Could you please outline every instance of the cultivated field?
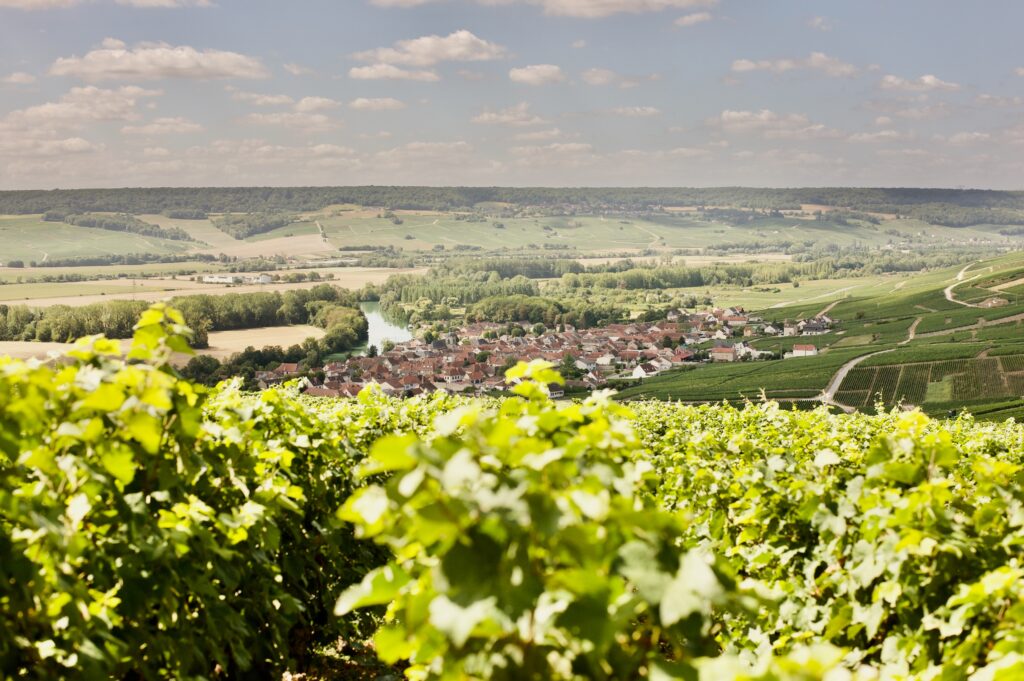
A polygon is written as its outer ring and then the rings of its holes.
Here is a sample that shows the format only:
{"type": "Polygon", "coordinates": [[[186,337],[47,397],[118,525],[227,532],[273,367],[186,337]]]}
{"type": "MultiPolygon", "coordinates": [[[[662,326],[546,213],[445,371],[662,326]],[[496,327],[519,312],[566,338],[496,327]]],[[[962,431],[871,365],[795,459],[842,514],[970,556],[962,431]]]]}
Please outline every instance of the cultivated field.
{"type": "Polygon", "coordinates": [[[43,262],[50,259],[110,255],[122,255],[143,253],[164,254],[185,253],[196,249],[196,244],[182,241],[175,241],[122,232],[76,226],[58,222],[43,222],[40,216],[0,216],[0,263],[5,264],[12,260],[43,262]]]}
{"type": "Polygon", "coordinates": [[[176,296],[197,294],[220,295],[228,293],[248,293],[260,291],[281,291],[310,288],[325,283],[348,289],[358,289],[369,283],[381,283],[394,274],[417,274],[425,272],[423,268],[400,269],[351,267],[347,268],[326,268],[314,270],[295,270],[302,272],[317,272],[323,277],[334,276],[330,279],[290,283],[275,283],[264,285],[233,285],[211,284],[179,278],[151,278],[134,282],[130,280],[112,280],[93,282],[67,282],[0,285],[0,300],[35,307],[44,307],[56,305],[81,305],[112,300],[133,300],[164,301],[176,296]]]}
{"type": "MultiPolygon", "coordinates": [[[[199,354],[212,356],[222,360],[249,347],[259,348],[276,345],[285,348],[301,343],[309,337],[320,338],[324,336],[324,330],[317,327],[305,325],[294,325],[214,332],[209,333],[208,338],[209,348],[195,351],[199,354]]],[[[73,344],[32,342],[0,341],[0,357],[9,356],[16,359],[48,359],[52,354],[63,355],[71,348],[73,344]]],[[[191,356],[180,354],[175,356],[174,364],[183,365],[188,362],[191,356]]],[[[121,345],[126,351],[130,344],[130,340],[124,340],[121,345]]]]}

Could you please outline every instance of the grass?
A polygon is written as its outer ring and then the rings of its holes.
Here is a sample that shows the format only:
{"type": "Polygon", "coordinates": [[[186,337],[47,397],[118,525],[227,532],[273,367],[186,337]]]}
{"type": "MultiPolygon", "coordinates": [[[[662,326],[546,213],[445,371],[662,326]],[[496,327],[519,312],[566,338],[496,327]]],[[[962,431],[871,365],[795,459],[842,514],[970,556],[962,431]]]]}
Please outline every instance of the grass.
{"type": "Polygon", "coordinates": [[[39,299],[63,297],[70,295],[84,296],[95,295],[107,295],[140,294],[172,290],[167,284],[139,279],[134,287],[129,279],[110,281],[66,282],[51,282],[0,285],[0,301],[13,303],[34,301],[39,299]]]}
{"type": "Polygon", "coordinates": [[[835,372],[847,361],[875,350],[865,347],[842,350],[833,350],[815,357],[780,360],[713,364],[690,370],[674,371],[644,380],[639,386],[628,388],[618,393],[621,399],[645,398],[690,401],[716,401],[724,399],[757,399],[763,390],[768,397],[814,397],[824,389],[835,372]]]}
{"type": "Polygon", "coordinates": [[[26,263],[83,256],[120,255],[144,253],[168,254],[188,252],[197,246],[193,243],[155,238],[129,233],[75,226],[63,223],[42,221],[41,216],[0,216],[0,241],[3,245],[3,262],[20,259],[26,263]]]}

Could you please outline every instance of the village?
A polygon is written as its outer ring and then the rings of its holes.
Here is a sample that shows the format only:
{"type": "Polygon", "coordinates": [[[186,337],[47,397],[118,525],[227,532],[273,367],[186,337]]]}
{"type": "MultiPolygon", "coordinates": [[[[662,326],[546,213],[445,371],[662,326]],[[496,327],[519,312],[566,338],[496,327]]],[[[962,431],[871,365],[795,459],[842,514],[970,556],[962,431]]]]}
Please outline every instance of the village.
{"type": "MultiPolygon", "coordinates": [[[[566,327],[539,332],[532,324],[471,323],[431,341],[418,338],[385,348],[380,352],[324,365],[321,379],[308,386],[305,393],[314,396],[354,396],[367,385],[376,382],[387,395],[410,396],[442,390],[453,393],[493,393],[506,389],[504,371],[519,361],[543,359],[554,363],[567,379],[564,387],[552,386],[553,396],[561,396],[563,390],[581,392],[604,388],[617,382],[641,380],[689,364],[705,362],[738,362],[780,358],[777,353],[754,348],[749,341],[766,337],[815,336],[830,332],[836,322],[826,315],[791,322],[769,323],[738,308],[716,309],[704,312],[671,311],[662,322],[620,323],[582,330],[566,327]]],[[[263,389],[300,375],[298,364],[282,364],[272,371],[258,372],[257,380],[263,389]]],[[[782,358],[814,357],[819,351],[813,343],[796,344],[782,358]]]]}

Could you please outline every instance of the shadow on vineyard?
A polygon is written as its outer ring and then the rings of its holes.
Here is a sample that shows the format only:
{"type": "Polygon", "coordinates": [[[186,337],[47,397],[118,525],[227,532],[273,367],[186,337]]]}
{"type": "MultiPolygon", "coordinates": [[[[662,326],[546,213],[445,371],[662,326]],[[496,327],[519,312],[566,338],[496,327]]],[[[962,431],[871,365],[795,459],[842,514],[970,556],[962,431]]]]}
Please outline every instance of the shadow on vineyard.
{"type": "Polygon", "coordinates": [[[117,343],[98,337],[80,340],[64,365],[0,360],[0,669],[11,678],[278,678],[287,671],[315,678],[508,679],[1011,679],[1024,677],[1024,567],[1020,566],[1024,499],[1024,427],[931,419],[918,412],[846,415],[782,409],[774,403],[733,407],[636,402],[624,407],[600,392],[582,402],[552,402],[546,388],[562,378],[544,361],[510,369],[514,395],[499,400],[430,395],[401,400],[367,388],[355,400],[301,398],[295,385],[247,395],[229,382],[211,390],[182,379],[168,363],[172,352],[188,350],[182,315],[158,304],[144,313],[125,357],[117,343]]]}

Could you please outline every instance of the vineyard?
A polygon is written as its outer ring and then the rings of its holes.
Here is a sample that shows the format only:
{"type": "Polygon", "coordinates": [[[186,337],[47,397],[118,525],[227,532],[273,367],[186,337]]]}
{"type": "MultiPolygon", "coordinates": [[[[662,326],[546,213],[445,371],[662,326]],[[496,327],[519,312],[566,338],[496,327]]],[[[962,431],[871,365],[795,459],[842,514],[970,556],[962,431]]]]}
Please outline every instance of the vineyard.
{"type": "MultiPolygon", "coordinates": [[[[921,405],[927,403],[968,402],[974,400],[1019,397],[1024,394],[1024,354],[980,358],[872,366],[859,366],[850,371],[837,393],[837,400],[846,405],[864,408],[879,403],[890,407],[900,404],[921,405]]],[[[882,362],[885,355],[881,355],[874,359],[882,362]]]]}
{"type": "MultiPolygon", "coordinates": [[[[1024,426],[929,419],[919,412],[846,415],[783,409],[776,404],[689,407],[651,402],[616,403],[599,393],[583,402],[554,403],[546,389],[561,378],[541,361],[511,369],[515,395],[498,401],[432,396],[400,400],[367,389],[355,400],[306,399],[291,385],[248,396],[229,383],[210,390],[182,380],[168,362],[173,351],[188,351],[182,317],[157,305],[143,316],[126,357],[117,343],[98,338],[80,340],[65,366],[0,360],[0,663],[4,678],[277,679],[286,671],[322,678],[499,679],[750,679],[780,681],[899,679],[987,680],[1024,678],[1024,426]]],[[[994,372],[1021,364],[1020,356],[854,369],[847,392],[924,395],[929,383],[951,380],[986,388],[994,372]]]]}

